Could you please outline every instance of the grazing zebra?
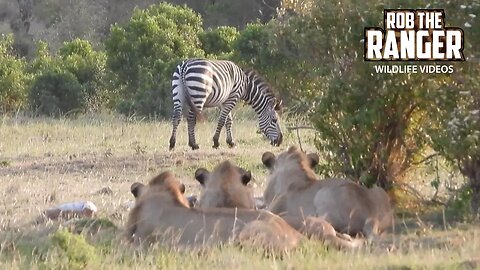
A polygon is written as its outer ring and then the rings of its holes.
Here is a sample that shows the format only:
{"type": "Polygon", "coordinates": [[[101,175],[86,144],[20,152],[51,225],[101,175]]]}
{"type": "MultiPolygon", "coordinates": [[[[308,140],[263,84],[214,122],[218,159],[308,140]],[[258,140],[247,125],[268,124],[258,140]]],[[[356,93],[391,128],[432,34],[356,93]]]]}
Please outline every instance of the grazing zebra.
{"type": "Polygon", "coordinates": [[[190,107],[187,117],[188,134],[189,146],[194,150],[199,148],[195,138],[195,127],[197,116],[200,116],[204,107],[222,107],[216,130],[213,137],[213,147],[218,149],[220,133],[223,127],[226,126],[226,142],[231,148],[235,145],[232,135],[232,120],[231,111],[240,98],[253,107],[259,118],[259,127],[272,144],[278,146],[282,141],[282,135],[276,111],[280,109],[281,105],[277,100],[269,84],[253,70],[245,72],[232,61],[199,59],[188,59],[179,64],[173,74],[172,84],[173,100],[174,107],[172,120],[173,128],[170,140],[170,150],[174,149],[176,142],[176,132],[182,116],[182,109],[185,104],[190,107]]]}

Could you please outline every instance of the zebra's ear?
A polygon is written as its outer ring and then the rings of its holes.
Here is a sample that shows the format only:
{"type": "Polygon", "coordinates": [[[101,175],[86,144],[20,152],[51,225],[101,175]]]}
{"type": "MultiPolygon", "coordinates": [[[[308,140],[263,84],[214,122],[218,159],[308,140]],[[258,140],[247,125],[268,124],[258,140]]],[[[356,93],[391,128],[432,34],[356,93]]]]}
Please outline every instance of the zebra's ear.
{"type": "Polygon", "coordinates": [[[196,170],[195,175],[195,179],[203,186],[204,186],[207,179],[210,173],[207,169],[203,168],[200,168],[196,170]]]}
{"type": "Polygon", "coordinates": [[[274,109],[277,111],[279,111],[283,108],[282,107],[283,100],[279,100],[275,105],[274,109]]]}

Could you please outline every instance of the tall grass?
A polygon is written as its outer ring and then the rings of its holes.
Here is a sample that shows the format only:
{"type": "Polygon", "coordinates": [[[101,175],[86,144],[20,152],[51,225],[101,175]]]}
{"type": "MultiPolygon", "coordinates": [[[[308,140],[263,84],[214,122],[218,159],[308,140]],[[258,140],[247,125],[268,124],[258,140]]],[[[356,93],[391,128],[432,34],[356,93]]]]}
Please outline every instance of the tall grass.
{"type": "MultiPolygon", "coordinates": [[[[456,268],[462,261],[474,259],[480,252],[480,230],[474,226],[466,225],[447,230],[416,218],[408,220],[397,219],[396,229],[383,238],[383,242],[355,253],[325,249],[321,243],[308,241],[299,249],[284,257],[266,256],[261,252],[233,246],[218,247],[206,252],[173,251],[158,247],[150,249],[138,249],[124,243],[121,238],[122,229],[128,212],[126,204],[133,199],[128,189],[134,181],[146,182],[152,176],[166,169],[174,171],[187,186],[187,195],[198,194],[199,188],[192,175],[199,166],[211,169],[221,160],[229,159],[253,172],[255,195],[260,195],[265,186],[266,171],[261,164],[260,157],[266,150],[278,153],[291,145],[297,144],[297,133],[284,130],[284,144],[280,147],[273,147],[257,132],[258,126],[254,113],[240,108],[235,115],[234,135],[238,145],[233,150],[226,146],[223,132],[220,149],[212,149],[212,138],[216,123],[216,112],[212,111],[207,116],[208,121],[197,124],[197,136],[201,149],[192,152],[187,145],[186,121],[182,121],[177,138],[177,148],[172,152],[167,149],[171,129],[170,122],[132,119],[106,114],[81,116],[75,119],[49,119],[24,117],[20,115],[0,118],[0,269],[51,269],[55,268],[118,269],[207,269],[331,269],[456,268]],[[112,222],[114,226],[102,226],[94,230],[78,228],[80,223],[65,225],[54,223],[34,225],[33,222],[42,210],[52,205],[79,200],[91,200],[99,207],[99,218],[112,222]],[[112,194],[97,193],[104,187],[110,187],[112,194]]],[[[308,151],[315,151],[313,144],[314,132],[309,130],[301,130],[303,148],[308,151]]],[[[427,189],[430,183],[422,183],[427,189]]]]}

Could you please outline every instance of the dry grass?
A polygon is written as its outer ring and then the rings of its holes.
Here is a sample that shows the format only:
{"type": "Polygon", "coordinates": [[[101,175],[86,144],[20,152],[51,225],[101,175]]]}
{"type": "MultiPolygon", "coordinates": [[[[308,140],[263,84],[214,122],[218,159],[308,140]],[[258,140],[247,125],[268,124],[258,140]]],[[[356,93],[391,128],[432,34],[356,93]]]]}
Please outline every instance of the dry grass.
{"type": "MultiPolygon", "coordinates": [[[[19,117],[0,119],[0,197],[0,269],[65,268],[111,269],[152,268],[168,269],[219,268],[241,269],[251,267],[258,269],[363,269],[458,268],[463,261],[466,269],[480,268],[480,230],[473,225],[449,226],[447,231],[443,229],[444,225],[419,219],[404,220],[399,218],[394,231],[383,238],[383,242],[365,250],[354,253],[327,250],[319,243],[309,241],[302,248],[283,258],[270,257],[254,251],[231,246],[214,249],[204,253],[167,251],[159,247],[149,250],[136,251],[121,242],[120,237],[127,211],[125,204],[133,199],[128,189],[133,181],[146,182],[151,176],[165,169],[173,170],[187,186],[187,194],[198,194],[198,186],[193,178],[194,171],[199,167],[212,168],[219,160],[229,159],[251,170],[255,178],[254,188],[259,196],[264,187],[265,171],[260,162],[261,154],[265,151],[279,152],[289,145],[296,144],[296,134],[286,132],[284,145],[280,148],[271,147],[257,132],[257,123],[253,120],[240,120],[235,123],[234,133],[238,146],[232,150],[226,147],[223,133],[221,149],[211,149],[211,139],[215,125],[212,121],[198,124],[196,133],[201,149],[194,152],[187,147],[186,125],[183,121],[178,132],[176,151],[168,152],[168,142],[171,128],[168,122],[130,121],[108,115],[84,116],[75,120],[34,119],[19,117]],[[52,235],[57,235],[59,223],[35,226],[31,223],[42,210],[53,205],[78,200],[92,200],[99,208],[101,217],[112,221],[118,228],[102,229],[92,235],[84,233],[85,243],[77,239],[86,249],[69,251],[58,247],[52,240],[52,235]],[[86,264],[74,265],[72,261],[84,259],[70,258],[70,252],[91,254],[95,255],[85,255],[86,264]],[[96,191],[109,186],[114,193],[105,195],[96,191]]],[[[304,149],[314,152],[312,131],[302,131],[304,149]]]]}

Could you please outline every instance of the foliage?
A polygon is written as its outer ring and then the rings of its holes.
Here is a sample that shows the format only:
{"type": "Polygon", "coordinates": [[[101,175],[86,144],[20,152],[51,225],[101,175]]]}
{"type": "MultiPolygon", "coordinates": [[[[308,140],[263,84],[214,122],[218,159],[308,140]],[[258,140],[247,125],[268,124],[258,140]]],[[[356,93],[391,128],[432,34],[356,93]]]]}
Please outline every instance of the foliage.
{"type": "Polygon", "coordinates": [[[239,34],[238,30],[234,27],[223,26],[213,29],[209,29],[203,32],[199,32],[199,39],[201,43],[201,47],[206,54],[214,56],[218,55],[218,57],[224,59],[228,58],[228,54],[233,53],[233,45],[239,34]]]}
{"type": "Polygon", "coordinates": [[[301,71],[307,69],[305,62],[300,59],[288,58],[280,49],[279,41],[277,37],[280,30],[276,22],[272,21],[271,23],[265,24],[256,23],[247,25],[234,43],[234,51],[232,59],[240,64],[245,68],[253,68],[259,71],[267,80],[279,93],[285,104],[292,108],[301,108],[303,111],[304,98],[308,98],[306,95],[309,82],[305,77],[306,72],[301,71]],[[302,83],[302,87],[298,86],[302,83]]]}
{"type": "Polygon", "coordinates": [[[98,258],[96,252],[95,247],[86,242],[85,238],[82,236],[73,234],[64,229],[60,229],[54,233],[51,239],[53,245],[57,247],[60,253],[61,257],[66,259],[67,261],[66,265],[68,269],[84,269],[93,265],[97,263],[98,258]]]}
{"type": "Polygon", "coordinates": [[[76,76],[78,82],[82,85],[83,91],[86,96],[88,103],[88,107],[91,109],[99,106],[104,103],[108,98],[104,83],[106,56],[104,52],[100,51],[95,51],[89,41],[78,39],[72,40],[74,41],[64,43],[63,47],[60,48],[59,53],[62,67],[76,76]]]}
{"type": "Polygon", "coordinates": [[[427,128],[432,140],[432,147],[450,161],[454,166],[458,167],[460,171],[468,180],[465,189],[470,191],[469,197],[459,195],[460,197],[471,198],[471,207],[475,216],[480,219],[480,76],[480,64],[477,53],[480,49],[480,27],[475,27],[476,21],[475,17],[470,14],[480,14],[480,2],[476,1],[471,5],[465,5],[456,1],[445,5],[450,15],[448,19],[451,25],[474,25],[474,27],[463,27],[465,39],[464,50],[467,61],[456,65],[455,74],[451,76],[451,82],[443,87],[436,100],[437,109],[429,111],[431,119],[436,119],[439,125],[434,125],[427,128]]]}
{"type": "Polygon", "coordinates": [[[198,35],[201,30],[202,20],[200,16],[187,7],[179,7],[167,3],[155,4],[144,10],[136,9],[129,23],[123,27],[117,25],[112,27],[110,36],[106,42],[107,64],[115,76],[116,83],[121,92],[121,112],[126,113],[134,113],[146,115],[158,114],[164,116],[170,116],[172,107],[171,94],[171,76],[176,65],[186,58],[190,57],[203,56],[203,51],[199,48],[200,44],[198,35]]]}
{"type": "Polygon", "coordinates": [[[50,116],[57,116],[79,112],[85,108],[86,102],[82,86],[74,75],[68,71],[56,69],[52,69],[36,77],[32,85],[29,95],[29,99],[30,105],[34,111],[40,114],[50,116]]]}
{"type": "Polygon", "coordinates": [[[38,41],[36,50],[35,57],[31,62],[30,60],[27,70],[30,73],[35,77],[42,74],[42,73],[51,69],[58,65],[56,59],[51,55],[49,51],[49,47],[47,43],[43,41],[38,41]]]}
{"type": "MultiPolygon", "coordinates": [[[[326,161],[323,167],[323,173],[327,175],[338,174],[347,176],[369,185],[375,183],[389,189],[393,182],[401,180],[408,168],[419,159],[427,144],[427,136],[423,127],[431,120],[424,114],[433,106],[431,100],[436,95],[436,91],[449,81],[444,75],[401,74],[391,75],[374,73],[373,64],[363,62],[363,28],[369,26],[381,26],[383,22],[383,9],[402,7],[402,5],[393,1],[380,5],[374,1],[367,1],[360,3],[346,0],[338,2],[314,0],[301,2],[284,1],[275,28],[275,43],[279,52],[283,57],[300,63],[302,71],[293,73],[303,88],[295,93],[304,104],[319,135],[317,146],[325,155],[326,161]]],[[[419,8],[423,6],[418,3],[409,3],[409,8],[419,8]]]]}
{"type": "Polygon", "coordinates": [[[13,39],[13,35],[0,35],[0,112],[6,112],[21,109],[26,105],[27,91],[26,89],[29,77],[25,71],[26,63],[24,59],[20,59],[12,53],[13,39]]]}

